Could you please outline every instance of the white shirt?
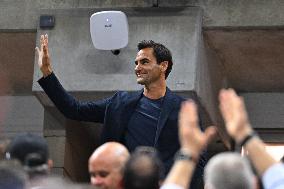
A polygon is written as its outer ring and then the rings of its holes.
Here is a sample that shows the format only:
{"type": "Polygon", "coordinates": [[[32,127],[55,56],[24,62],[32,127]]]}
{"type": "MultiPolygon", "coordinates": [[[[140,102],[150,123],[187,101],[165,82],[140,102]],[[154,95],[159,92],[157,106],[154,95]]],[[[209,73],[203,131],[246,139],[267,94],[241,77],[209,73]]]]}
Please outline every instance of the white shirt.
{"type": "Polygon", "coordinates": [[[268,168],[264,173],[262,177],[262,181],[265,189],[284,189],[284,164],[282,163],[278,163],[268,168]]]}
{"type": "Polygon", "coordinates": [[[159,189],[185,189],[179,185],[171,183],[169,183],[164,185],[159,189]]]}

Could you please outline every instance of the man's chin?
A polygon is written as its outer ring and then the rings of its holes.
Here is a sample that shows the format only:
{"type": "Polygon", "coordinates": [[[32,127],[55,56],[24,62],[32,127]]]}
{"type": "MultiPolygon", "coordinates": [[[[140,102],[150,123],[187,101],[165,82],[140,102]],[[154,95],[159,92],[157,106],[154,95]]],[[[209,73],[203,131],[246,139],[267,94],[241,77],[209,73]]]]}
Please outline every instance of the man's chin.
{"type": "Polygon", "coordinates": [[[137,83],[141,85],[145,85],[145,80],[141,79],[137,79],[137,83]]]}

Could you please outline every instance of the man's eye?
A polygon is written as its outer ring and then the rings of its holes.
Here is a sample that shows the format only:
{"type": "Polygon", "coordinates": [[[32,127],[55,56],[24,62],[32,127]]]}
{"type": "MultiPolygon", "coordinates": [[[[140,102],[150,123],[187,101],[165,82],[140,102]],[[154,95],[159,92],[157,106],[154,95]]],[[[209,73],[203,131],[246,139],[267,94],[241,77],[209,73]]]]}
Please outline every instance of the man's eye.
{"type": "Polygon", "coordinates": [[[141,64],[147,64],[149,62],[147,61],[141,61],[141,64]]]}
{"type": "Polygon", "coordinates": [[[101,177],[107,177],[109,174],[109,172],[100,172],[97,174],[101,177]]]}

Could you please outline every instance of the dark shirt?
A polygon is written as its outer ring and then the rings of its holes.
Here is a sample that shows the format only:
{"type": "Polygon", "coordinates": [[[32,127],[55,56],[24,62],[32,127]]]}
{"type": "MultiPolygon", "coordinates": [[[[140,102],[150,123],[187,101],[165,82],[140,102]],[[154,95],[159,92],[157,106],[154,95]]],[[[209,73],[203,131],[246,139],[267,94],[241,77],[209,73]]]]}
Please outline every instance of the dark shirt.
{"type": "Polygon", "coordinates": [[[125,139],[125,144],[126,146],[129,150],[131,152],[138,146],[154,146],[154,143],[157,132],[157,126],[161,112],[162,105],[163,101],[163,98],[157,99],[150,99],[143,95],[141,99],[139,101],[136,107],[134,112],[129,120],[126,132],[125,139]]]}

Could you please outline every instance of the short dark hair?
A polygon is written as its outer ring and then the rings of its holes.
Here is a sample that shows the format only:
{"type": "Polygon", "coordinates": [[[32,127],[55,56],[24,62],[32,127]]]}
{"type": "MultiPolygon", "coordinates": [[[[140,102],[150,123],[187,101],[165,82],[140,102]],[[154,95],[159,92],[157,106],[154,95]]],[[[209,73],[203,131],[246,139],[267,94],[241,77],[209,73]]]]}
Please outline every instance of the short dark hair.
{"type": "Polygon", "coordinates": [[[49,156],[47,143],[43,137],[33,134],[29,133],[25,133],[19,135],[14,138],[8,146],[6,150],[6,159],[16,159],[20,161],[24,166],[36,166],[41,165],[47,163],[49,156]]]}
{"type": "Polygon", "coordinates": [[[124,177],[123,176],[124,182],[124,188],[127,189],[159,189],[159,183],[161,177],[162,179],[163,171],[163,166],[160,159],[159,160],[157,152],[154,148],[150,147],[138,147],[132,154],[125,166],[124,177]]]}
{"type": "Polygon", "coordinates": [[[167,78],[172,69],[173,62],[172,60],[172,56],[170,50],[163,45],[164,44],[157,43],[152,40],[141,40],[143,41],[139,42],[137,46],[139,50],[147,48],[153,48],[153,52],[155,57],[156,57],[157,63],[159,64],[164,61],[168,61],[168,66],[165,74],[165,78],[167,78]]]}

